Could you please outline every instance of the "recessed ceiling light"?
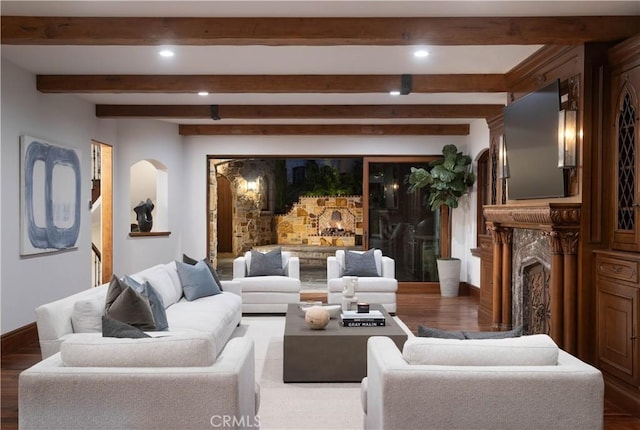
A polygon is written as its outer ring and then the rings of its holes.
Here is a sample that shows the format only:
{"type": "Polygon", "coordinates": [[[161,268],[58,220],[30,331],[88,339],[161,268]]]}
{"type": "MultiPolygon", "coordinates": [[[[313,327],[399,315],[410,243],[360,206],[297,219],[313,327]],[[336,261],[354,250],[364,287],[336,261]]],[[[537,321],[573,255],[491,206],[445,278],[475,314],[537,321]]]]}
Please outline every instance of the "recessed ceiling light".
{"type": "Polygon", "coordinates": [[[396,90],[392,91],[391,91],[388,93],[392,96],[399,96],[401,94],[400,91],[396,90]]]}
{"type": "Polygon", "coordinates": [[[205,91],[202,91],[198,92],[198,95],[201,96],[205,96],[209,95],[209,92],[205,91]]]}
{"type": "Polygon", "coordinates": [[[160,51],[159,50],[159,55],[163,57],[172,57],[175,55],[174,52],[168,49],[164,49],[160,51]]]}
{"type": "Polygon", "coordinates": [[[428,56],[429,54],[428,50],[420,49],[415,51],[414,52],[414,57],[419,58],[423,58],[428,56]]]}

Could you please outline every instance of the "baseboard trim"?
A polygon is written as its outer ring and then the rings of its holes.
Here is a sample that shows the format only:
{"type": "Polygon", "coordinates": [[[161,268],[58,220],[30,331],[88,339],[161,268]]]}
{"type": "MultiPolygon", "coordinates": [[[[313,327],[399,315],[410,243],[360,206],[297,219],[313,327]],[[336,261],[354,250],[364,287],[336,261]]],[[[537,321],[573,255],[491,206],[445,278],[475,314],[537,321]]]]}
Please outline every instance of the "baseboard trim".
{"type": "Polygon", "coordinates": [[[615,404],[626,410],[636,417],[640,419],[640,399],[637,394],[637,387],[632,387],[619,381],[614,377],[603,372],[603,376],[605,384],[605,398],[615,404]]]}
{"type": "Polygon", "coordinates": [[[1,355],[4,355],[14,353],[23,348],[39,342],[37,331],[37,324],[34,322],[1,335],[0,340],[1,355]]]}
{"type": "MultiPolygon", "coordinates": [[[[397,294],[440,294],[440,287],[438,282],[414,283],[407,282],[405,283],[400,283],[397,294]]],[[[465,282],[460,282],[458,294],[460,296],[472,296],[479,299],[479,288],[473,286],[465,282]]]]}
{"type": "Polygon", "coordinates": [[[473,297],[479,300],[480,298],[480,288],[474,285],[466,283],[468,291],[468,295],[473,297]]]}

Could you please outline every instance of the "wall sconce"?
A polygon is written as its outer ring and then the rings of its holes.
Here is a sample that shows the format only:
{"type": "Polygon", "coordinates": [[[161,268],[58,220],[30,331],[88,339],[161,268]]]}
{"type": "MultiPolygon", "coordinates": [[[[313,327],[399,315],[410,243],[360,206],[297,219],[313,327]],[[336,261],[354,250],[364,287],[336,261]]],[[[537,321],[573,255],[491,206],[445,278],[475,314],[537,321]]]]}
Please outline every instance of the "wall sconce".
{"type": "Polygon", "coordinates": [[[572,108],[573,109],[564,109],[559,112],[558,141],[558,168],[569,169],[577,166],[577,110],[572,108]]]}
{"type": "Polygon", "coordinates": [[[257,182],[255,181],[248,181],[247,184],[247,191],[257,191],[257,182]]]}
{"type": "Polygon", "coordinates": [[[506,179],[510,177],[510,173],[509,168],[507,154],[506,140],[504,135],[499,136],[498,149],[498,179],[506,179]]]}

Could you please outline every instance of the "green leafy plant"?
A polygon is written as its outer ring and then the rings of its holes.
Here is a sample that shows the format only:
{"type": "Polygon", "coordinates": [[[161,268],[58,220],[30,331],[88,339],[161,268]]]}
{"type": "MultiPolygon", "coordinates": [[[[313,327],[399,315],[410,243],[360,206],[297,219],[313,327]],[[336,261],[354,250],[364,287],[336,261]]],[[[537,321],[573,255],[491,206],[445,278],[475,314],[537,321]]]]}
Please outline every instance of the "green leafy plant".
{"type": "Polygon", "coordinates": [[[412,167],[407,179],[410,192],[414,192],[418,189],[428,187],[428,193],[425,199],[431,210],[435,211],[443,205],[453,208],[458,207],[459,198],[468,193],[469,189],[475,182],[476,176],[471,170],[471,157],[460,153],[455,145],[449,144],[442,148],[443,157],[429,163],[429,169],[412,167]]]}

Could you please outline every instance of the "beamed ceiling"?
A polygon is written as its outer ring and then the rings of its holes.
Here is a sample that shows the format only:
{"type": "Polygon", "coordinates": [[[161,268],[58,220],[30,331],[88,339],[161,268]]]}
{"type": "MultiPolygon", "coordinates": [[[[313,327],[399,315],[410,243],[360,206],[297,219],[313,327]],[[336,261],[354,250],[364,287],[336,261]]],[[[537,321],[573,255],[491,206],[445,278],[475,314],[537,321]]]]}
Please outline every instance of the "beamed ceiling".
{"type": "Polygon", "coordinates": [[[104,1],[29,2],[2,1],[2,57],[36,75],[35,87],[42,93],[71,94],[95,103],[98,118],[147,118],[178,123],[182,135],[260,134],[468,135],[471,120],[498,115],[506,103],[510,71],[544,45],[578,45],[586,43],[619,41],[640,32],[640,1],[290,1],[237,1],[124,2],[104,1]],[[160,47],[175,50],[174,58],[158,57],[160,47]],[[427,58],[415,58],[412,52],[419,47],[431,52],[427,58]],[[388,92],[402,89],[406,94],[392,97],[388,92]],[[209,91],[209,96],[197,96],[200,91],[209,91]]]}

